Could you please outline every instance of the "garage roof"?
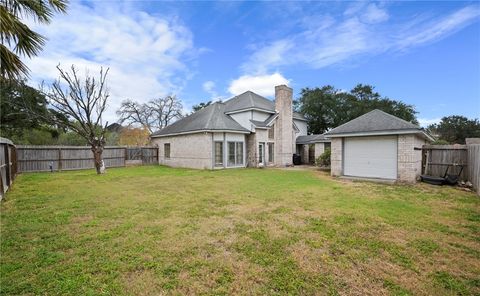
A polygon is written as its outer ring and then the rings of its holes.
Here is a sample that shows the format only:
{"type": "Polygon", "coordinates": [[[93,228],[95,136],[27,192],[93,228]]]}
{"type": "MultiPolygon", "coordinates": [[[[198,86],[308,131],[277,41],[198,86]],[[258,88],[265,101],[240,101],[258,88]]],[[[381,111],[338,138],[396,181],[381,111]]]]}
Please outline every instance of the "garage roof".
{"type": "Polygon", "coordinates": [[[380,110],[376,109],[339,126],[324,134],[331,137],[363,135],[386,134],[422,133],[427,139],[433,140],[430,135],[426,134],[419,126],[392,115],[380,110]]]}

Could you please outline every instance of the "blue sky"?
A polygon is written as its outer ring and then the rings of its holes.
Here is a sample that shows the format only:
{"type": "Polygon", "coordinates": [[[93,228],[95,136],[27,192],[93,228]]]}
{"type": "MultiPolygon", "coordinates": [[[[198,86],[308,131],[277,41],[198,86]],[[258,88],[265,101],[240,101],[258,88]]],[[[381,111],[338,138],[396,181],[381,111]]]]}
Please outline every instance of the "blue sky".
{"type": "Polygon", "coordinates": [[[128,98],[142,102],[168,94],[177,94],[188,111],[193,104],[210,100],[226,99],[245,90],[251,90],[271,98],[276,84],[286,83],[292,87],[296,97],[302,88],[330,84],[340,89],[349,90],[358,83],[373,84],[381,94],[416,106],[421,124],[436,122],[443,116],[456,114],[474,118],[480,117],[480,3],[476,2],[348,2],[338,1],[316,2],[226,2],[72,1],[67,15],[56,16],[50,25],[31,24],[50,40],[39,57],[26,61],[31,70],[32,83],[55,78],[57,74],[55,67],[59,62],[64,68],[72,64],[95,73],[100,66],[110,67],[109,85],[111,94],[107,118],[110,122],[116,119],[115,112],[121,101],[128,98]]]}

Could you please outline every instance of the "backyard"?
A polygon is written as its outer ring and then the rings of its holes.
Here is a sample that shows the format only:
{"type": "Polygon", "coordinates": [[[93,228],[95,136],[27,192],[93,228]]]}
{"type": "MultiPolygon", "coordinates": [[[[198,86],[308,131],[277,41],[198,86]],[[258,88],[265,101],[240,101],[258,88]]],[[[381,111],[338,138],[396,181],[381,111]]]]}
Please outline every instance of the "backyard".
{"type": "Polygon", "coordinates": [[[46,295],[70,294],[85,295],[238,294],[280,294],[469,295],[480,295],[480,200],[478,196],[452,188],[431,186],[423,184],[413,186],[377,184],[336,180],[321,172],[304,170],[260,169],[244,169],[209,171],[170,168],[159,166],[109,169],[106,175],[96,175],[94,170],[54,173],[20,174],[1,205],[1,295],[46,295]]]}

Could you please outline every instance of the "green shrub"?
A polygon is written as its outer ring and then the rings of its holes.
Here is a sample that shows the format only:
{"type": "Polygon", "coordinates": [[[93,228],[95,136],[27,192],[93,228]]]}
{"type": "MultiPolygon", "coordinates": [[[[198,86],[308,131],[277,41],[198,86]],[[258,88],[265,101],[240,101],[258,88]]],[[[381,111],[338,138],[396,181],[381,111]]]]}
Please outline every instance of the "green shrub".
{"type": "Polygon", "coordinates": [[[331,150],[330,148],[326,148],[324,152],[318,157],[316,158],[315,163],[318,166],[326,167],[330,166],[331,162],[331,150]]]}

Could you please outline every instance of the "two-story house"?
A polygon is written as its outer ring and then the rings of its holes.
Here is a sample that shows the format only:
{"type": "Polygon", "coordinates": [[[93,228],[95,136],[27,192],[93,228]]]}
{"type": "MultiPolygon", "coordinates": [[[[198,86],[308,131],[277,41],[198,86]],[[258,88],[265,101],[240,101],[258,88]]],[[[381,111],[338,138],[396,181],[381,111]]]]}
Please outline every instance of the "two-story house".
{"type": "Polygon", "coordinates": [[[273,101],[249,91],[234,97],[224,102],[216,102],[194,113],[151,135],[152,143],[159,146],[159,163],[175,167],[184,167],[208,169],[242,167],[287,166],[292,164],[292,156],[299,148],[295,145],[298,137],[307,135],[307,120],[300,114],[292,110],[292,89],[285,85],[275,86],[275,100],[273,101]]]}

